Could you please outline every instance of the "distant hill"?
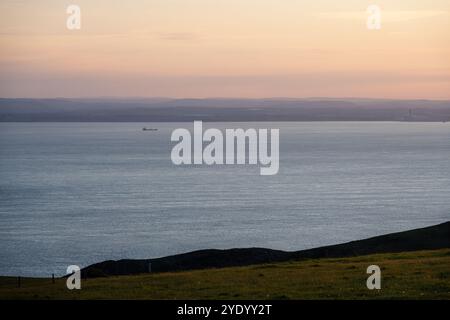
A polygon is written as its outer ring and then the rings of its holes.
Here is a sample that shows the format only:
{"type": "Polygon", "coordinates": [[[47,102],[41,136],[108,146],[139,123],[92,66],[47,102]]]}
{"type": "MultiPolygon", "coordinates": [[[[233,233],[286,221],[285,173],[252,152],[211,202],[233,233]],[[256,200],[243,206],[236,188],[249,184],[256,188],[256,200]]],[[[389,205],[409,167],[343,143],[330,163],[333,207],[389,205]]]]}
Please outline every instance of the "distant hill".
{"type": "Polygon", "coordinates": [[[0,122],[156,122],[179,122],[199,120],[208,121],[450,121],[450,101],[414,100],[356,99],[340,99],[324,98],[294,99],[280,98],[258,99],[179,99],[160,98],[110,99],[105,98],[93,99],[12,99],[0,98],[0,122]]]}
{"type": "Polygon", "coordinates": [[[305,250],[290,252],[261,248],[250,248],[219,250],[212,249],[208,250],[202,250],[154,259],[106,261],[88,266],[82,270],[82,277],[89,278],[117,275],[128,275],[145,273],[152,272],[163,272],[193,270],[197,269],[218,268],[297,260],[324,258],[338,258],[358,256],[379,253],[390,253],[423,250],[450,248],[450,221],[441,224],[429,227],[384,235],[357,241],[305,250]]]}

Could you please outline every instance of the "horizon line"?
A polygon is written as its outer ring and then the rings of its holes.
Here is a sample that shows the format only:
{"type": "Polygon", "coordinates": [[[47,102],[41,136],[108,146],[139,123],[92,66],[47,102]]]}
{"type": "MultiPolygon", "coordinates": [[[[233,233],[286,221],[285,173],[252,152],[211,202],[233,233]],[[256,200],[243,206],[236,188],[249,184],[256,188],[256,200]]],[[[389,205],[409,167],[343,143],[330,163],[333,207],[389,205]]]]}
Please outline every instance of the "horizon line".
{"type": "Polygon", "coordinates": [[[57,97],[0,97],[3,100],[109,100],[149,100],[153,99],[176,100],[320,100],[318,99],[327,100],[374,100],[397,101],[450,101],[450,98],[385,98],[363,97],[335,97],[331,96],[317,97],[314,96],[310,97],[286,97],[282,96],[264,97],[222,97],[218,96],[208,97],[179,97],[157,96],[114,96],[70,97],[55,96],[57,97]]]}

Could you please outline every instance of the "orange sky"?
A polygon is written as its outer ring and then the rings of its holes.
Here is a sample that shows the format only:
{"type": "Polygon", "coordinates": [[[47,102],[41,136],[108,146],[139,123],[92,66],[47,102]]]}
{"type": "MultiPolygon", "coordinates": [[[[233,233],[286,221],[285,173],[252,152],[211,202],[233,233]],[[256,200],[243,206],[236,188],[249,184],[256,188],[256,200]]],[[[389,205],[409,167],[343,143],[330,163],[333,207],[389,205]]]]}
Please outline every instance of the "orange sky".
{"type": "Polygon", "coordinates": [[[222,97],[307,97],[319,96],[344,97],[411,98],[450,99],[450,1],[396,0],[367,2],[359,0],[322,0],[310,1],[288,0],[71,0],[9,1],[3,0],[0,4],[0,97],[88,97],[111,96],[222,97]],[[382,9],[382,30],[368,30],[366,26],[366,7],[373,3],[382,9]],[[67,30],[66,25],[68,4],[78,4],[81,9],[81,30],[67,30]]]}

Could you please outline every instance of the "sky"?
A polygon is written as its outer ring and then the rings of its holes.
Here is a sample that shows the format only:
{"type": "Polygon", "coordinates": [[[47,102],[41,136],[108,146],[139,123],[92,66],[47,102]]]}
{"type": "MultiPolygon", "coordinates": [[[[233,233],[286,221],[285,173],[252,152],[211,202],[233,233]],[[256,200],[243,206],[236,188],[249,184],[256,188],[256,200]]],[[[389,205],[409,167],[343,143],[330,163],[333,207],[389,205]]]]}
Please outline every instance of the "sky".
{"type": "Polygon", "coordinates": [[[313,0],[84,0],[1,0],[0,5],[0,97],[29,97],[33,98],[74,97],[165,97],[188,98],[223,97],[253,98],[274,97],[358,97],[412,99],[450,99],[450,0],[313,0]],[[81,28],[74,30],[67,29],[66,22],[70,15],[65,11],[70,4],[77,4],[81,11],[81,28]],[[368,8],[373,3],[381,9],[381,28],[373,31],[367,28],[368,8]]]}

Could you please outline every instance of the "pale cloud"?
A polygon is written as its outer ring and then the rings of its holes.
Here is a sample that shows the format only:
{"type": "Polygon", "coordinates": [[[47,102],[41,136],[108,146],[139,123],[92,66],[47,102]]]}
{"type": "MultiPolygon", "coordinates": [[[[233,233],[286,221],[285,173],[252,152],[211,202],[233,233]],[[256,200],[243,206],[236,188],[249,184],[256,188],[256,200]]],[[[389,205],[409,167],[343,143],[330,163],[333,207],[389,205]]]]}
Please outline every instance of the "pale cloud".
{"type": "Polygon", "coordinates": [[[172,32],[170,33],[160,33],[159,35],[160,39],[164,40],[177,41],[189,41],[198,40],[199,37],[194,33],[182,32],[172,32]]]}
{"type": "MultiPolygon", "coordinates": [[[[381,11],[383,22],[387,23],[392,22],[403,22],[415,20],[426,19],[432,18],[440,16],[441,17],[449,16],[450,12],[446,11],[438,10],[432,11],[396,10],[383,10],[381,7],[381,11]]],[[[360,21],[366,19],[368,14],[364,9],[359,11],[344,11],[322,12],[318,13],[316,17],[324,19],[347,20],[356,20],[360,21]]]]}

